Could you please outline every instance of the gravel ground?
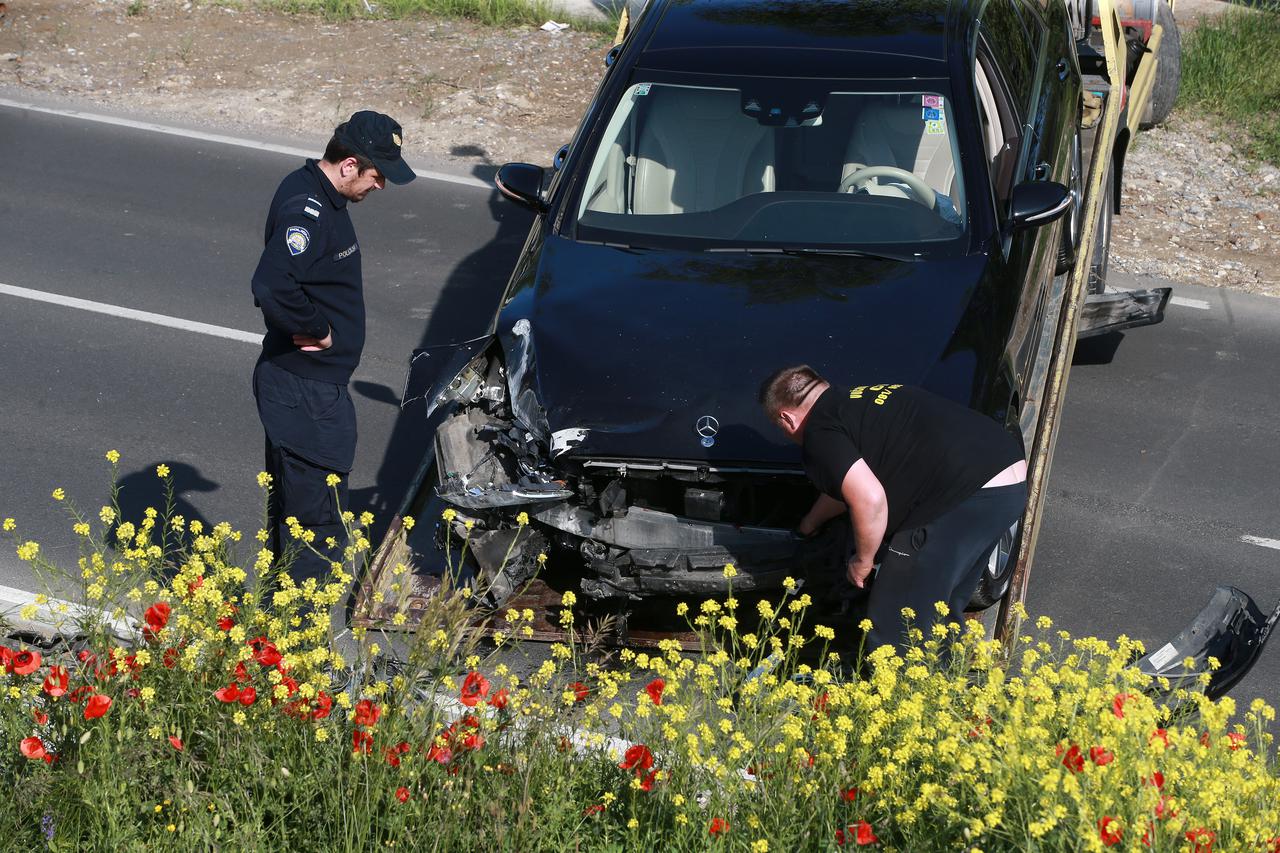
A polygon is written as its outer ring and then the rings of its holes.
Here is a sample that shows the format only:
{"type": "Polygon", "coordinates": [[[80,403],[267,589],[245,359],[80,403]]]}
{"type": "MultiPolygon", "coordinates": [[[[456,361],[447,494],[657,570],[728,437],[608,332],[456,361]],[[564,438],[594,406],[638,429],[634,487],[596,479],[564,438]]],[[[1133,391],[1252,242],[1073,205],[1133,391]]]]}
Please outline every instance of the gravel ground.
{"type": "MultiPolygon", "coordinates": [[[[594,33],[545,32],[530,26],[504,30],[439,19],[333,22],[317,17],[261,11],[232,4],[199,5],[171,0],[10,0],[0,23],[0,87],[64,95],[144,114],[225,129],[257,129],[321,139],[353,110],[369,106],[394,114],[405,127],[406,153],[421,162],[476,168],[518,159],[546,164],[559,146],[570,139],[601,74],[609,39],[594,33]]],[[[1164,126],[1142,135],[1127,159],[1125,207],[1113,233],[1112,262],[1117,270],[1181,282],[1233,287],[1280,296],[1280,175],[1274,167],[1250,163],[1231,143],[1239,141],[1231,129],[1183,113],[1164,126]]],[[[1188,22],[1226,7],[1215,0],[1182,0],[1178,14],[1188,22]]]]}

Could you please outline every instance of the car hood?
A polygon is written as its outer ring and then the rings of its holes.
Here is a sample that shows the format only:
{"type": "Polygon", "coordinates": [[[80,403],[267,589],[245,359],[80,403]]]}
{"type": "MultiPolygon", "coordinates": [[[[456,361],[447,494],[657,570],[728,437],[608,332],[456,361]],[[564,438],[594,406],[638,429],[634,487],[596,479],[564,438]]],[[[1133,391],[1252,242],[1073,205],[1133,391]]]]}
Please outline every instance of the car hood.
{"type": "Polygon", "coordinates": [[[650,458],[728,464],[798,465],[799,450],[765,419],[757,401],[761,380],[780,367],[806,362],[836,384],[919,384],[970,405],[993,361],[976,336],[958,330],[991,329],[991,299],[981,298],[985,255],[907,262],[847,256],[801,256],[636,250],[577,243],[549,235],[523,274],[519,270],[496,330],[504,342],[513,392],[532,391],[544,411],[554,457],[650,458]],[[716,435],[700,436],[697,425],[706,416],[716,419],[716,435]]]}

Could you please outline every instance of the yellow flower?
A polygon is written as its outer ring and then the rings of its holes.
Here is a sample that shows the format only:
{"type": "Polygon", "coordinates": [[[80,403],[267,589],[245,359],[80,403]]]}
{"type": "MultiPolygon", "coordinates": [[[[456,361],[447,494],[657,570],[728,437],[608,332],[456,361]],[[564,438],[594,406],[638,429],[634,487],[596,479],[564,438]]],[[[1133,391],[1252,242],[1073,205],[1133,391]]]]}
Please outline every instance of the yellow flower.
{"type": "Polygon", "coordinates": [[[677,615],[682,616],[687,615],[689,608],[687,602],[679,602],[676,608],[677,615]]]}
{"type": "Polygon", "coordinates": [[[73,532],[79,536],[88,536],[90,533],[90,528],[88,524],[83,522],[73,524],[73,532]]]}
{"type": "Polygon", "coordinates": [[[639,825],[639,821],[634,817],[628,820],[627,826],[629,830],[634,830],[638,829],[639,825]]]}
{"type": "Polygon", "coordinates": [[[4,531],[8,532],[13,531],[16,527],[16,523],[15,519],[11,518],[5,518],[2,526],[4,531]]]}
{"type": "Polygon", "coordinates": [[[165,464],[159,464],[156,469],[157,476],[162,479],[169,477],[171,473],[169,467],[165,464]]]}
{"type": "Polygon", "coordinates": [[[39,543],[32,541],[28,541],[17,547],[17,556],[24,561],[33,561],[39,552],[39,543]]]}
{"type": "Polygon", "coordinates": [[[337,474],[331,473],[326,476],[326,485],[331,488],[335,487],[341,483],[341,478],[337,474]]]}
{"type": "Polygon", "coordinates": [[[516,521],[519,526],[524,526],[529,524],[529,517],[527,513],[522,511],[516,516],[516,521]]]}
{"type": "Polygon", "coordinates": [[[65,497],[65,493],[63,489],[59,487],[54,489],[52,493],[52,498],[56,501],[63,501],[65,497]]]}
{"type": "Polygon", "coordinates": [[[736,567],[731,563],[727,563],[723,569],[723,574],[726,579],[731,579],[737,575],[736,567]]]}
{"type": "Polygon", "coordinates": [[[751,848],[752,853],[766,853],[769,849],[768,841],[765,839],[758,839],[752,843],[751,848]]]}
{"type": "Polygon", "coordinates": [[[257,485],[261,488],[267,488],[271,483],[273,479],[272,475],[265,471],[261,471],[256,476],[257,485]]]}
{"type": "Polygon", "coordinates": [[[34,620],[38,613],[38,606],[32,603],[24,606],[20,609],[19,614],[22,619],[29,621],[34,620]]]}
{"type": "Polygon", "coordinates": [[[447,522],[452,522],[456,518],[457,514],[456,510],[452,508],[446,508],[441,515],[442,519],[447,522]]]}
{"type": "Polygon", "coordinates": [[[416,522],[412,516],[404,516],[402,523],[406,530],[412,530],[416,522]]]}
{"type": "Polygon", "coordinates": [[[105,454],[105,458],[114,466],[120,459],[120,455],[117,450],[112,449],[105,454]]]}
{"type": "Polygon", "coordinates": [[[562,597],[562,606],[567,607],[573,607],[576,603],[576,595],[571,591],[565,591],[562,597]]]}

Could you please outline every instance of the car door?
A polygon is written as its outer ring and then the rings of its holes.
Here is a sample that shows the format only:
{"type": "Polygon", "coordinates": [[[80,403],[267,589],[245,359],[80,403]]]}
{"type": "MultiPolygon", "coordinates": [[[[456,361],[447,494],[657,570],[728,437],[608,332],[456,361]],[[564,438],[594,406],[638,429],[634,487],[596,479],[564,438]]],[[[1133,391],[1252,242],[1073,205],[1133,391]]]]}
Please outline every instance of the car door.
{"type": "Polygon", "coordinates": [[[1013,232],[1009,220],[1012,189],[1020,182],[1049,178],[1053,173],[1046,170],[1045,112],[1049,100],[1042,97],[1045,39],[1044,23],[1015,0],[991,0],[983,9],[978,28],[978,42],[975,54],[980,95],[985,82],[996,111],[1003,143],[989,164],[1005,269],[1004,279],[1018,291],[1008,353],[1023,400],[1041,333],[1054,272],[1057,228],[1036,228],[1013,232]]]}

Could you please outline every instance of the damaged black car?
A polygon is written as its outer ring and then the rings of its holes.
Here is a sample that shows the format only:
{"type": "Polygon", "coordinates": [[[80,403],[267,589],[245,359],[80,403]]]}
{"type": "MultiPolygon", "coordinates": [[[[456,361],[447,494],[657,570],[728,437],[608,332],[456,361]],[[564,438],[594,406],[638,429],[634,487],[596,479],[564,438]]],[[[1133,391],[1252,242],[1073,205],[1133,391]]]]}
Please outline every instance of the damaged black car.
{"type": "MultiPolygon", "coordinates": [[[[785,577],[836,577],[846,534],[837,523],[811,541],[790,533],[817,494],[802,473],[798,449],[767,423],[755,397],[762,378],[779,367],[804,361],[839,383],[914,383],[963,403],[1019,432],[1035,402],[1054,283],[1073,266],[1080,233],[1080,82],[1063,5],[994,0],[981,7],[931,0],[895,4],[876,0],[654,0],[609,57],[607,72],[578,132],[552,169],[509,163],[496,178],[504,196],[538,213],[487,336],[459,345],[421,350],[414,355],[404,401],[425,400],[433,430],[417,488],[403,509],[422,521],[400,552],[421,575],[441,572],[444,542],[468,541],[469,558],[497,604],[537,572],[540,554],[577,569],[581,594],[599,600],[724,593],[724,564],[736,565],[735,591],[776,589],[785,577]]],[[[996,547],[973,607],[987,606],[1004,594],[1017,528],[996,547]]]]}

